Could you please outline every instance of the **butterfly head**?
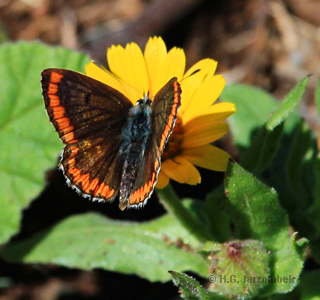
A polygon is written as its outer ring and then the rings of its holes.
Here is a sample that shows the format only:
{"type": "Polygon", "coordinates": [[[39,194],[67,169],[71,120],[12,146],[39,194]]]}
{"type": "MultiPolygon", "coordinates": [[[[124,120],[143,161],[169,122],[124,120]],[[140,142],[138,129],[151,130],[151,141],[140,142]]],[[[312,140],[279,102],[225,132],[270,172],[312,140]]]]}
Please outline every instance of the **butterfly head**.
{"type": "Polygon", "coordinates": [[[151,101],[149,97],[149,93],[148,92],[144,94],[143,98],[137,101],[136,104],[137,105],[146,105],[150,106],[152,101],[151,101]]]}

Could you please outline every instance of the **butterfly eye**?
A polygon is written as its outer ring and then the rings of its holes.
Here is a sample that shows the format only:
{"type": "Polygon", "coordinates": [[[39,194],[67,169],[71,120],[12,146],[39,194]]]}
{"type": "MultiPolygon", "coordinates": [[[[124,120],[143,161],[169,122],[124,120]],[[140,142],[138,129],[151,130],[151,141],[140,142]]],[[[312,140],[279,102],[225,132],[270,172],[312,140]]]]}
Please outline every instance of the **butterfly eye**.
{"type": "Polygon", "coordinates": [[[136,104],[137,105],[145,104],[150,105],[151,105],[152,101],[149,99],[141,99],[137,101],[136,104]]]}

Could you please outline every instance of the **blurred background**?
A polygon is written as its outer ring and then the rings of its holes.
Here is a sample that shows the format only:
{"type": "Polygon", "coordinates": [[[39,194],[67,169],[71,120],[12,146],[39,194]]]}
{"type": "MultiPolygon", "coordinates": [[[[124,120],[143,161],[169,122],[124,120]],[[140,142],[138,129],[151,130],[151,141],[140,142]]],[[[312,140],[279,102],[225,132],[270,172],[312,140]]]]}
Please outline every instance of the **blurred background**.
{"type": "MultiPolygon", "coordinates": [[[[218,61],[218,72],[224,75],[228,84],[237,83],[252,84],[269,92],[280,100],[300,80],[309,73],[313,73],[299,111],[311,128],[319,132],[320,124],[315,108],[314,95],[320,75],[320,0],[226,0],[222,1],[206,0],[18,0],[0,0],[0,43],[22,40],[39,40],[50,45],[58,45],[87,53],[94,59],[106,65],[106,49],[113,44],[124,44],[134,41],[143,48],[149,37],[156,35],[162,36],[169,49],[175,46],[182,47],[185,51],[187,59],[187,68],[202,58],[212,58],[218,61]]],[[[9,264],[0,260],[0,300],[9,299],[172,299],[178,299],[178,292],[171,282],[165,283],[150,283],[135,276],[127,276],[101,270],[85,271],[75,270],[54,266],[9,264]]],[[[45,191],[24,212],[21,231],[16,238],[27,237],[71,214],[89,211],[97,211],[110,217],[133,220],[147,220],[163,214],[164,210],[154,196],[143,210],[120,213],[116,205],[93,204],[78,196],[70,189],[66,187],[59,171],[51,170],[46,174],[48,185],[45,191]]],[[[213,188],[212,183],[220,184],[223,179],[222,175],[202,170],[203,184],[196,188],[185,187],[184,194],[200,198],[213,188]]],[[[236,158],[237,154],[232,145],[232,136],[222,140],[222,147],[236,158]]]]}

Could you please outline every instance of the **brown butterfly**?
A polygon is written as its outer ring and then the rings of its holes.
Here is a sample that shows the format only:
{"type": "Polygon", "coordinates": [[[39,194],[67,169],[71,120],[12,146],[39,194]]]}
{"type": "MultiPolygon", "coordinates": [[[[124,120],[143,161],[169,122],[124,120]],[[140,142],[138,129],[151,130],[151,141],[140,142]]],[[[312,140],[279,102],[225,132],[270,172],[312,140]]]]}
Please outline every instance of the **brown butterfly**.
{"type": "Polygon", "coordinates": [[[161,155],[174,127],[178,110],[181,104],[181,89],[176,77],[172,78],[158,92],[152,101],[147,95],[140,99],[134,106],[130,100],[117,90],[94,79],[73,71],[61,69],[47,69],[42,72],[42,88],[45,104],[49,117],[65,146],[61,159],[60,166],[69,184],[84,196],[96,200],[111,201],[119,194],[119,207],[123,210],[128,207],[139,207],[145,204],[150,197],[156,184],[161,164],[161,155]]]}

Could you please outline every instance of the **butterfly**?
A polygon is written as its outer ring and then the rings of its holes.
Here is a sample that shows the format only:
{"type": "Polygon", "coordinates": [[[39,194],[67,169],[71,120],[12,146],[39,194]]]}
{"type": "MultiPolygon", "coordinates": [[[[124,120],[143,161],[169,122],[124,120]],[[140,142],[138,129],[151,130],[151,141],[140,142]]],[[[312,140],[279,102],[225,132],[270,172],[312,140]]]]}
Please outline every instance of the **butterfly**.
{"type": "Polygon", "coordinates": [[[42,92],[47,113],[59,136],[65,145],[59,166],[63,172],[68,184],[85,197],[95,200],[113,201],[119,193],[119,205],[120,209],[143,206],[151,196],[157,181],[161,165],[161,155],[174,127],[181,101],[181,90],[180,85],[175,77],[168,81],[156,94],[153,100],[149,99],[147,93],[133,105],[131,101],[117,90],[97,80],[73,71],[62,69],[45,69],[42,73],[42,92]]]}

